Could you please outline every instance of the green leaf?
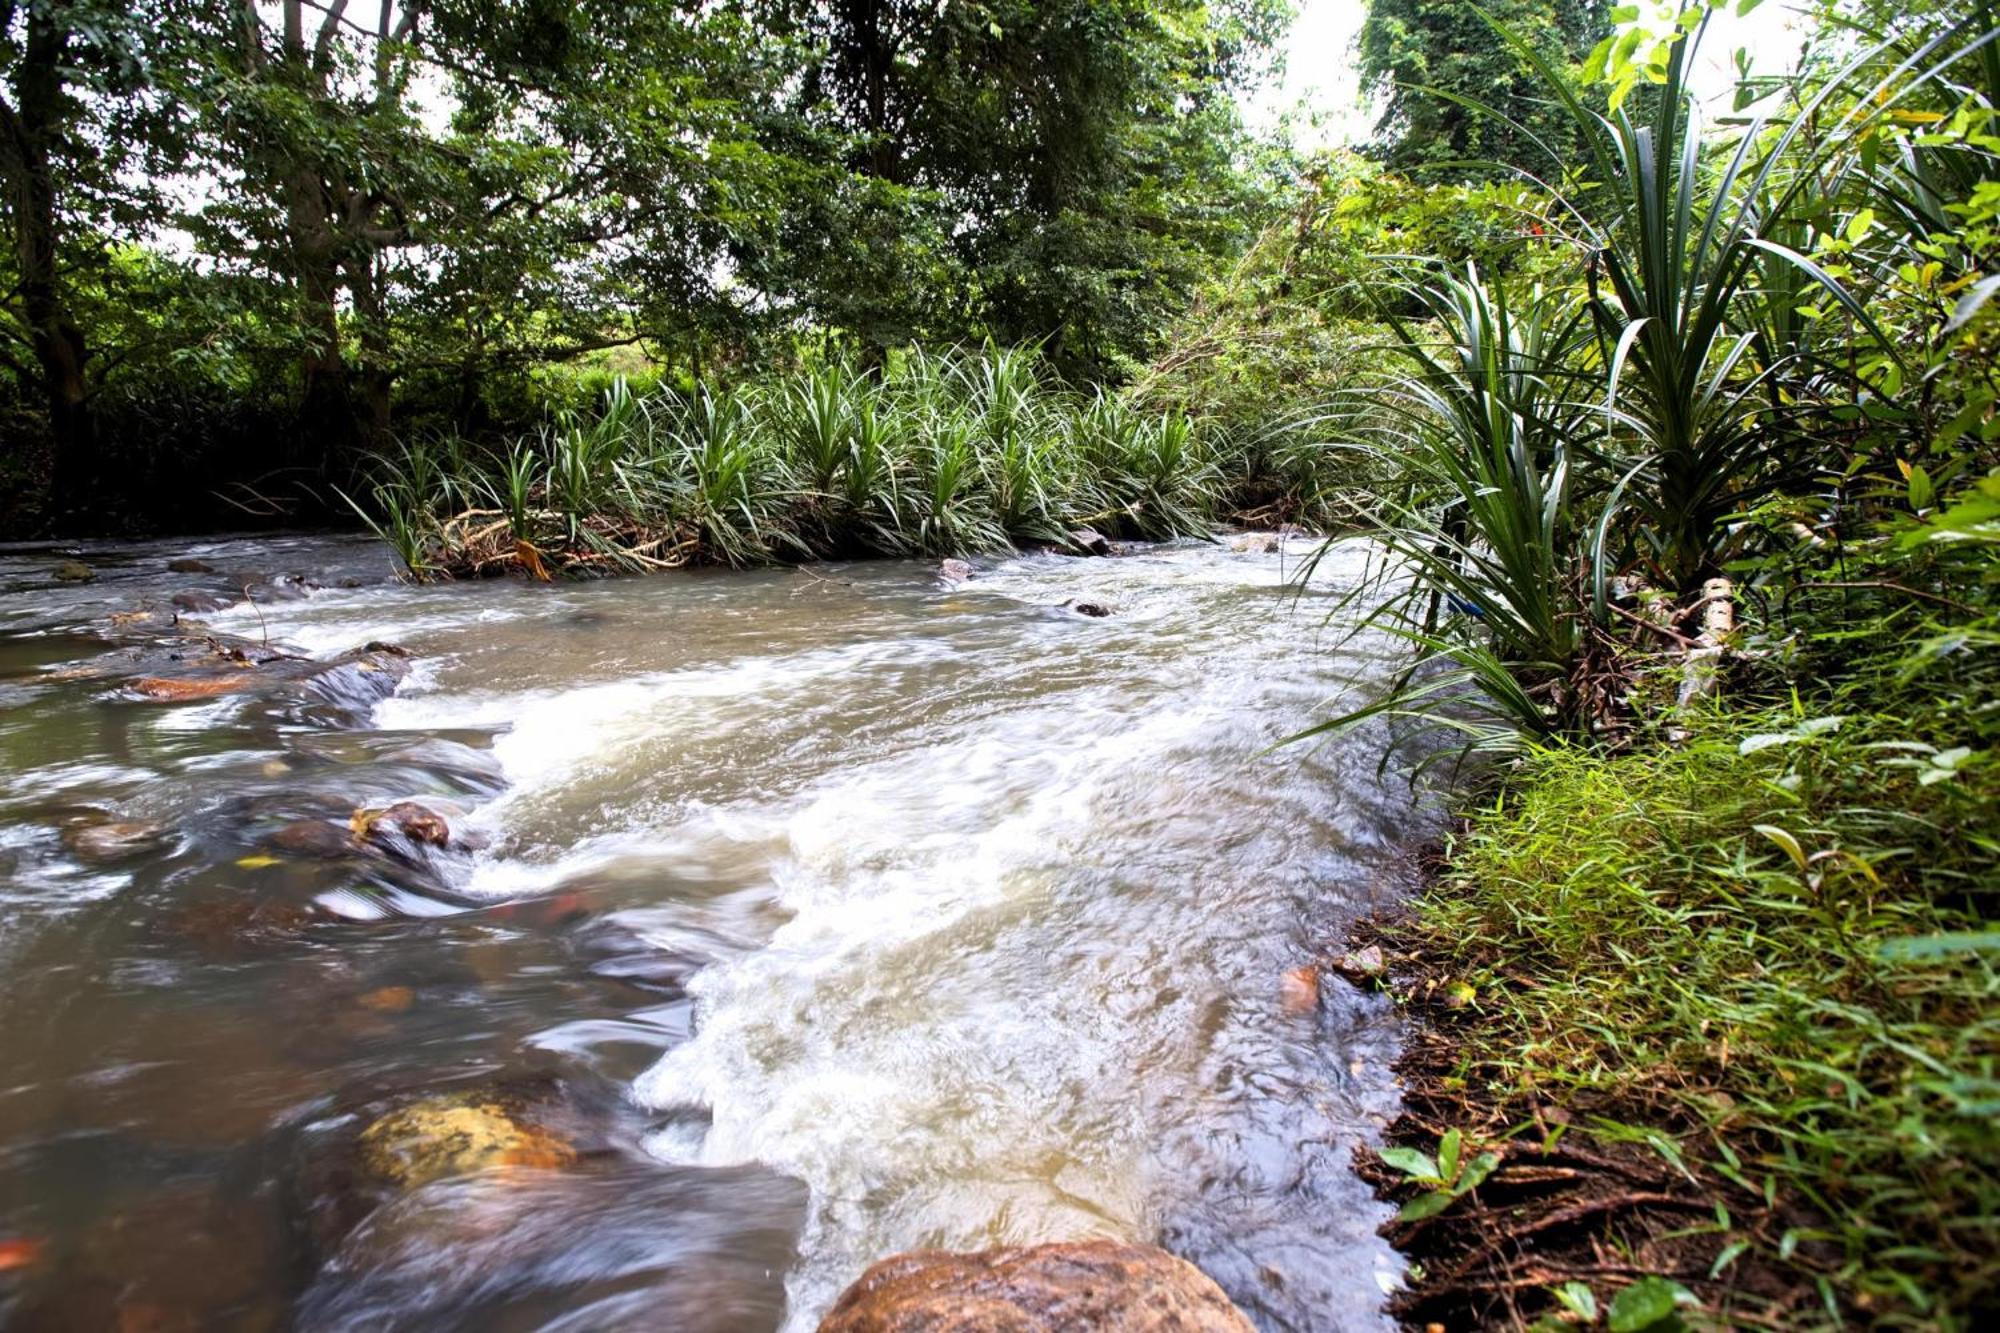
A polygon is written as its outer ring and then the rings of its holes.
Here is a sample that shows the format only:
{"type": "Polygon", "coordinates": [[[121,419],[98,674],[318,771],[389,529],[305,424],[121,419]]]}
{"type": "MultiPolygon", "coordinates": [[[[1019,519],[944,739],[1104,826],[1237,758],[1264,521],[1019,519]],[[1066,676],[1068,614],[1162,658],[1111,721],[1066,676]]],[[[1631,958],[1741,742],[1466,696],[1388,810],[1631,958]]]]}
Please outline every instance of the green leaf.
{"type": "Polygon", "coordinates": [[[1679,1327],[1676,1305],[1683,1300],[1693,1302],[1692,1294],[1678,1284],[1656,1276],[1648,1276],[1620,1291],[1614,1299],[1609,1310],[1609,1327],[1612,1333],[1633,1333],[1679,1327]]]}
{"type": "Polygon", "coordinates": [[[1570,1281],[1555,1289],[1554,1294],[1557,1300],[1569,1311],[1587,1323],[1595,1323],[1599,1316],[1599,1307],[1593,1291],[1587,1284],[1579,1281],[1570,1281]]]}
{"type": "Polygon", "coordinates": [[[1499,1165],[1500,1159],[1496,1154],[1489,1152],[1480,1154],[1467,1164],[1455,1187],[1455,1192],[1461,1194],[1471,1191],[1486,1180],[1499,1165]]]}
{"type": "Polygon", "coordinates": [[[1878,949],[1878,956],[1888,961],[1918,961],[2000,950],[2000,930],[1948,932],[1894,939],[1883,942],[1878,949]]]}
{"type": "Polygon", "coordinates": [[[1798,839],[1788,831],[1778,826],[1763,824],[1753,826],[1755,830],[1783,850],[1801,872],[1808,868],[1808,859],[1798,839]]]}
{"type": "Polygon", "coordinates": [[[1449,1207],[1454,1200],[1454,1196],[1440,1190],[1422,1194],[1406,1203],[1399,1212],[1397,1220],[1406,1222],[1422,1220],[1437,1215],[1449,1207]]]}
{"type": "Polygon", "coordinates": [[[1414,1178],[1425,1180],[1442,1180],[1437,1164],[1429,1155],[1408,1147],[1392,1146],[1378,1150],[1378,1154],[1385,1163],[1414,1178]]]}
{"type": "Polygon", "coordinates": [[[1455,1128],[1446,1132],[1440,1140],[1438,1151],[1438,1176],[1448,1182],[1455,1181],[1459,1173],[1460,1158],[1462,1147],[1462,1132],[1455,1128]]]}

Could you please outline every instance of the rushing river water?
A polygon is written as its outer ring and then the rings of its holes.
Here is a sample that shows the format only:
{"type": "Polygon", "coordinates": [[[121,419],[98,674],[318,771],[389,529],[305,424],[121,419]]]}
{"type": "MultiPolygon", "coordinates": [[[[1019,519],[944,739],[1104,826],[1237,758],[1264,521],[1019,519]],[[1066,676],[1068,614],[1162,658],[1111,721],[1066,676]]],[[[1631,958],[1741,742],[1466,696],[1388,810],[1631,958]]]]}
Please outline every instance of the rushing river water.
{"type": "Polygon", "coordinates": [[[1330,977],[1317,999],[1285,976],[1318,956],[1346,920],[1402,891],[1406,853],[1430,826],[1399,777],[1378,775],[1379,736],[1268,750],[1388,659],[1326,631],[1325,616],[1363,555],[1337,551],[1302,594],[1291,581],[1307,545],[1257,552],[1190,543],[1103,561],[1034,556],[987,562],[957,586],[912,562],[551,585],[398,586],[380,549],[354,539],[292,538],[91,549],[92,583],[55,583],[59,552],[0,553],[0,1323],[28,1329],[808,1329],[847,1281],[891,1252],[1110,1235],[1157,1241],[1201,1266],[1265,1329],[1372,1329],[1401,1263],[1374,1232],[1386,1215],[1348,1166],[1395,1105],[1388,1006],[1330,977]],[[567,1146],[558,1160],[367,1191],[354,1146],[392,1109],[466,1091],[534,1111],[567,1146]],[[324,657],[385,640],[409,650],[409,674],[388,698],[351,672],[172,703],[135,696],[131,682],[210,651],[132,610],[254,584],[255,599],[200,616],[214,631],[324,657]],[[356,843],[353,813],[423,797],[452,824],[449,848],[356,843]]]}

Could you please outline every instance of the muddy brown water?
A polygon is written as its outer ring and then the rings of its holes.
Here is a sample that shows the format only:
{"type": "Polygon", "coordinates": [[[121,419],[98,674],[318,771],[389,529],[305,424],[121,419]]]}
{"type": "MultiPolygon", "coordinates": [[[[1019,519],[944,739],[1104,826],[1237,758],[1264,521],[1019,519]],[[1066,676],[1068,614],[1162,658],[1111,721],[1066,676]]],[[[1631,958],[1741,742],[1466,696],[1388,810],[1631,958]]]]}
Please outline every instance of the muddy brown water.
{"type": "Polygon", "coordinates": [[[910,562],[546,585],[400,586],[380,548],[352,537],[292,537],[0,553],[0,1326],[28,1329],[806,1329],[867,1263],[900,1250],[1110,1236],[1156,1241],[1201,1265],[1266,1330],[1374,1329],[1401,1263],[1374,1232],[1386,1215],[1347,1165],[1395,1107],[1388,1006],[1329,978],[1316,1007],[1287,1002],[1283,979],[1348,919],[1404,889],[1406,854],[1435,824],[1398,777],[1378,775],[1381,735],[1268,750],[1394,662],[1394,651],[1329,634],[1324,619],[1366,552],[1338,550],[1302,592],[1294,579],[1306,545],[1258,554],[1191,542],[1111,560],[988,559],[960,586],[910,562]],[[410,649],[411,672],[389,698],[287,688],[170,704],[133,698],[130,612],[183,593],[240,600],[200,618],[215,630],[321,657],[382,640],[410,649]],[[493,1087],[532,1100],[577,1150],[575,1162],[443,1178],[388,1196],[357,1187],[353,1147],[365,1124],[418,1098],[493,1087]],[[412,797],[440,800],[473,852],[353,856],[298,833],[412,797]],[[110,820],[160,830],[108,849],[78,831],[110,820]],[[87,585],[51,577],[75,553],[98,573],[87,585]]]}

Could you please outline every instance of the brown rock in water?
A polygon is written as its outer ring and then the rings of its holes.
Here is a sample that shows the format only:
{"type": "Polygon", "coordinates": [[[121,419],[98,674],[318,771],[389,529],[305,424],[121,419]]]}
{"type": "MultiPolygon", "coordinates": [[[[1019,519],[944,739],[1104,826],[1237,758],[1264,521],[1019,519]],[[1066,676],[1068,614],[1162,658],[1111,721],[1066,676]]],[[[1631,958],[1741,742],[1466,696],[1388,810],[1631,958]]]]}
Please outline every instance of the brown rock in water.
{"type": "Polygon", "coordinates": [[[975,572],[969,563],[961,559],[949,558],[942,561],[938,569],[938,577],[948,583],[957,583],[970,580],[975,572]]]}
{"type": "Polygon", "coordinates": [[[846,1291],[819,1325],[819,1333],[1072,1333],[1251,1333],[1252,1325],[1213,1281],[1192,1265],[1154,1247],[1102,1240],[961,1253],[915,1251],[878,1262],[846,1291]]]}
{"type": "Polygon", "coordinates": [[[57,564],[51,571],[54,578],[61,582],[84,583],[93,581],[96,577],[95,570],[80,561],[68,560],[57,564]]]}
{"type": "Polygon", "coordinates": [[[1280,981],[1280,1001],[1285,1013],[1296,1016],[1312,1012],[1320,1006],[1320,970],[1314,965],[1308,964],[1286,971],[1280,981]]]}
{"type": "Polygon", "coordinates": [[[179,702],[209,699],[256,688],[260,682],[254,674],[244,671],[236,673],[185,678],[161,677],[143,677],[134,681],[129,688],[143,698],[161,702],[179,702]]]}
{"type": "Polygon", "coordinates": [[[410,1189],[441,1178],[505,1168],[559,1169],[574,1164],[578,1155],[574,1147],[549,1130],[525,1118],[522,1107],[503,1096],[474,1092],[442,1094],[414,1102],[377,1119],[362,1132],[359,1143],[362,1165],[378,1179],[410,1189]]]}
{"type": "Polygon", "coordinates": [[[1276,533],[1246,533],[1231,539],[1229,549],[1235,553],[1269,554],[1279,551],[1282,547],[1282,536],[1276,533]]]}
{"type": "Polygon", "coordinates": [[[279,828],[265,840],[272,849],[297,856],[332,858],[351,856],[363,851],[346,829],[325,820],[306,819],[292,822],[279,828]]]}
{"type": "Polygon", "coordinates": [[[1113,608],[1106,604],[1072,599],[1064,602],[1063,606],[1079,615],[1090,618],[1106,618],[1113,614],[1113,608]]]}
{"type": "Polygon", "coordinates": [[[109,821],[71,824],[62,834],[63,844],[82,861],[95,864],[110,864],[139,855],[158,846],[166,834],[160,825],[142,822],[109,821]]]}
{"type": "Polygon", "coordinates": [[[178,558],[168,562],[166,568],[169,572],[183,574],[214,574],[218,572],[215,567],[202,560],[194,558],[178,558]]]}
{"type": "Polygon", "coordinates": [[[1386,959],[1380,947],[1372,944],[1363,948],[1351,951],[1344,955],[1333,964],[1334,970],[1354,984],[1360,985],[1383,978],[1387,973],[1386,959]]]}
{"type": "Polygon", "coordinates": [[[448,845],[451,839],[450,828],[444,816],[414,801],[402,801],[381,810],[358,809],[350,819],[350,829],[357,836],[379,842],[385,841],[388,835],[399,834],[410,842],[442,848],[448,845]]]}

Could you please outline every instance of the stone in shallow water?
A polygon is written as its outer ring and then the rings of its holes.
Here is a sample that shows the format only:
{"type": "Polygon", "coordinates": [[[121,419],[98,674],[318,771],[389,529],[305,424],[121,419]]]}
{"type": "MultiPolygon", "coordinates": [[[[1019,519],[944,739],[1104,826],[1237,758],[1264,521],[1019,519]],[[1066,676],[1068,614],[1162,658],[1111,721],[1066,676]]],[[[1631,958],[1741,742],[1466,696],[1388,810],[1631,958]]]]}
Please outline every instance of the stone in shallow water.
{"type": "Polygon", "coordinates": [[[819,1333],[1061,1333],[1068,1330],[1129,1333],[1251,1333],[1252,1326],[1215,1283],[1194,1266],[1152,1246],[1101,1240],[962,1253],[915,1251],[878,1262],[847,1290],[819,1325],[819,1333]]]}
{"type": "Polygon", "coordinates": [[[448,1176],[512,1167],[556,1169],[574,1164],[577,1150],[558,1136],[525,1118],[521,1108],[500,1097],[474,1093],[433,1096],[390,1113],[372,1123],[360,1136],[361,1161],[375,1176],[409,1188],[448,1176]]]}
{"type": "Polygon", "coordinates": [[[112,821],[97,823],[75,823],[63,831],[62,840],[69,850],[81,860],[91,864],[104,865],[122,861],[155,849],[165,841],[166,830],[156,823],[112,821]]]}

